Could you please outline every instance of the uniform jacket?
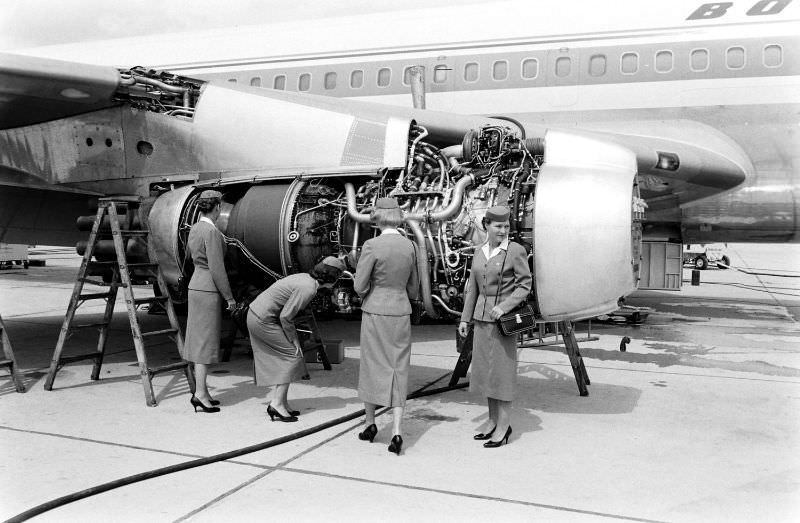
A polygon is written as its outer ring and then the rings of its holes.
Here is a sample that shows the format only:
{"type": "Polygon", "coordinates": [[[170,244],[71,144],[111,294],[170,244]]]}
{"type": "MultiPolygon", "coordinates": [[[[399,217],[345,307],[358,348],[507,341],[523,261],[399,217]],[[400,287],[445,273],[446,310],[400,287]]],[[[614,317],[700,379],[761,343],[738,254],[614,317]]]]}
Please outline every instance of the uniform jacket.
{"type": "Polygon", "coordinates": [[[211,292],[219,292],[226,301],[233,300],[233,297],[224,264],[224,259],[226,247],[221,232],[209,221],[201,219],[191,227],[187,243],[195,268],[188,289],[211,292]]]}
{"type": "Polygon", "coordinates": [[[524,301],[527,297],[531,289],[532,279],[525,249],[519,244],[509,241],[506,251],[500,249],[498,253],[488,259],[482,249],[477,250],[473,258],[461,321],[470,323],[472,319],[488,322],[492,321],[490,313],[496,303],[506,314],[524,301]]]}
{"type": "Polygon", "coordinates": [[[315,296],[319,286],[317,281],[307,273],[297,273],[285,277],[277,281],[256,297],[250,304],[249,308],[252,313],[262,320],[274,319],[279,320],[288,340],[293,343],[298,337],[294,322],[294,318],[309,305],[315,296]]]}
{"type": "Polygon", "coordinates": [[[416,266],[416,255],[413,243],[402,235],[383,232],[380,236],[367,240],[363,245],[355,274],[354,289],[362,299],[361,310],[373,314],[399,316],[411,314],[412,310],[410,301],[418,299],[419,284],[416,266]]]}

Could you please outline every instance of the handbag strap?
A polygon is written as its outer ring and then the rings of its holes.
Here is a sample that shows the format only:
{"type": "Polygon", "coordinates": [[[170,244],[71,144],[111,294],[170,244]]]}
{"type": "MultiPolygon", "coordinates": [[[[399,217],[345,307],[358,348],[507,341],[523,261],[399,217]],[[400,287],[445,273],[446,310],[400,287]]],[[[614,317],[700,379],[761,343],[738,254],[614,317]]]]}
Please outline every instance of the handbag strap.
{"type": "Polygon", "coordinates": [[[499,274],[499,278],[497,290],[493,307],[498,305],[497,304],[497,300],[498,302],[500,288],[502,284],[503,275],[505,260],[506,262],[507,253],[508,249],[506,248],[504,252],[503,263],[502,261],[501,268],[499,274]]]}

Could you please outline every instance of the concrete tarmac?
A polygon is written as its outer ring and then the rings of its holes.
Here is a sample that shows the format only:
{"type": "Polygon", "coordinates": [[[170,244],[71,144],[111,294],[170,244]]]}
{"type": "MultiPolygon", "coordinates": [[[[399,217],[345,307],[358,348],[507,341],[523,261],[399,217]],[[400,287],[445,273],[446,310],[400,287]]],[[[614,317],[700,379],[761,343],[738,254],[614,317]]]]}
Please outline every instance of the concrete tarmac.
{"type": "MultiPolygon", "coordinates": [[[[690,271],[685,269],[682,291],[637,291],[627,304],[655,309],[643,325],[592,322],[590,332],[600,340],[580,343],[591,382],[589,397],[580,397],[563,346],[521,349],[519,356],[519,384],[510,445],[485,450],[472,434],[488,428],[485,399],[461,389],[408,402],[402,456],[386,452],[391,433],[391,414],[381,415],[375,443],[358,441],[361,418],[273,448],[112,490],[44,513],[33,521],[197,522],[242,521],[800,521],[800,279],[764,274],[800,270],[800,246],[731,244],[728,251],[732,265],[759,273],[712,269],[701,272],[701,286],[689,286],[690,271]],[[625,353],[618,349],[624,336],[631,337],[625,353]]],[[[25,377],[26,393],[16,393],[4,370],[0,372],[0,520],[53,499],[123,477],[267,441],[361,410],[356,390],[359,356],[358,321],[337,320],[320,322],[324,337],[345,340],[345,360],[328,372],[311,363],[311,380],[292,384],[289,401],[302,412],[298,423],[271,423],[266,415],[266,389],[254,386],[247,340],[239,339],[229,363],[215,364],[209,379],[214,396],[223,403],[220,414],[193,413],[182,373],[159,374],[154,381],[159,406],[146,407],[123,301],[118,301],[100,381],[89,381],[91,361],[68,364],[57,375],[53,392],[42,388],[80,260],[67,248],[42,252],[47,266],[0,270],[0,310],[25,377]]],[[[456,362],[453,324],[429,324],[415,327],[409,390],[445,385],[456,362]]],[[[70,339],[64,354],[90,351],[96,345],[96,333],[82,332],[70,339]]],[[[150,344],[151,364],[170,363],[178,358],[172,343],[150,344]]],[[[102,316],[102,301],[79,308],[81,324],[102,316]]],[[[166,317],[141,315],[148,331],[166,325],[166,317]]],[[[580,338],[588,324],[578,324],[580,338]]]]}

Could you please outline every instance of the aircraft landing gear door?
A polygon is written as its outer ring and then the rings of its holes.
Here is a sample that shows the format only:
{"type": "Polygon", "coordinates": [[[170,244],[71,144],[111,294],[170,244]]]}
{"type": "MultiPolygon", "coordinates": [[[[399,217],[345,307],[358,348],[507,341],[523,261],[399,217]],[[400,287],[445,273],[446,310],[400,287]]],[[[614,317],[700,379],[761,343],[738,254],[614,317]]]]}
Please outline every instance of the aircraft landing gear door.
{"type": "Polygon", "coordinates": [[[619,298],[633,292],[637,286],[632,231],[634,185],[637,169],[636,156],[631,150],[586,134],[550,130],[546,133],[544,159],[535,188],[533,236],[534,283],[539,310],[546,322],[592,317],[615,309],[619,298]]]}
{"type": "Polygon", "coordinates": [[[578,100],[578,84],[580,69],[579,55],[577,51],[567,48],[549,51],[546,74],[547,98],[551,107],[567,107],[575,105],[578,100]]]}

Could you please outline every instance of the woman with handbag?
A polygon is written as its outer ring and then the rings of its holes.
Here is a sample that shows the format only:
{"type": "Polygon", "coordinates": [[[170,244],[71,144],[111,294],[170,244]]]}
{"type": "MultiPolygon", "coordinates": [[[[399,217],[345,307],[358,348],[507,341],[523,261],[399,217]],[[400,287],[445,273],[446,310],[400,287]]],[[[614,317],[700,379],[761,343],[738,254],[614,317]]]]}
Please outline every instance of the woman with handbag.
{"type": "Polygon", "coordinates": [[[527,259],[527,253],[521,245],[508,241],[510,209],[496,205],[487,211],[483,221],[487,234],[487,241],[474,255],[459,329],[460,336],[467,337],[470,322],[473,326],[473,342],[472,371],[469,390],[487,396],[490,425],[489,432],[476,434],[473,439],[486,440],[483,447],[494,448],[508,442],[512,429],[510,423],[510,411],[515,392],[517,368],[517,335],[505,336],[500,329],[497,320],[525,301],[531,289],[532,279],[527,259]]]}
{"type": "Polygon", "coordinates": [[[183,358],[193,363],[196,382],[195,392],[189,400],[196,413],[198,408],[207,413],[220,412],[219,402],[211,398],[207,385],[208,364],[217,363],[220,343],[222,298],[226,301],[228,310],[232,311],[236,304],[230,286],[224,264],[225,244],[222,233],[216,228],[215,221],[220,216],[221,192],[206,189],[200,195],[197,201],[197,206],[200,212],[200,218],[191,228],[186,245],[194,263],[194,270],[188,286],[188,314],[183,358]]]}
{"type": "Polygon", "coordinates": [[[417,300],[419,284],[416,269],[416,258],[414,244],[398,232],[397,226],[403,223],[403,216],[397,201],[392,198],[379,198],[371,216],[373,222],[381,231],[380,235],[365,242],[356,268],[354,290],[362,297],[361,346],[358,392],[365,406],[365,430],[358,434],[359,439],[372,442],[378,431],[375,421],[376,404],[393,408],[393,436],[387,451],[400,455],[403,443],[401,425],[406,398],[411,349],[410,320],[412,310],[411,301],[417,300]]]}

